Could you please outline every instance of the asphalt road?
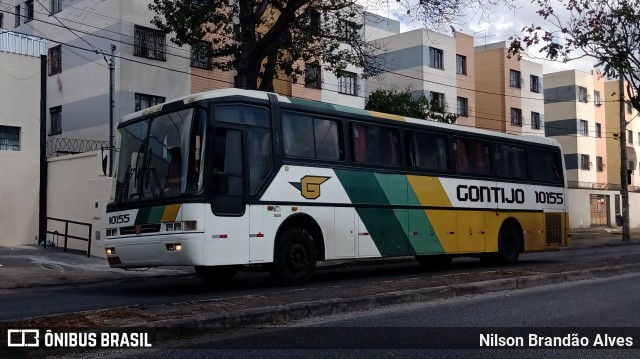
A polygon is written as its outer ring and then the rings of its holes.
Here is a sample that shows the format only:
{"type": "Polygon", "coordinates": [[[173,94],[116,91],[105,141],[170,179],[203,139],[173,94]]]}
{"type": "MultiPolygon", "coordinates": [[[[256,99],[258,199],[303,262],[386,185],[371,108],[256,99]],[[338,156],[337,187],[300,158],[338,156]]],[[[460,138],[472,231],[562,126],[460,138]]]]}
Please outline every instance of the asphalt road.
{"type": "MultiPolygon", "coordinates": [[[[213,288],[194,276],[179,276],[160,279],[142,278],[135,280],[109,282],[71,287],[44,288],[27,289],[0,295],[0,320],[5,321],[47,315],[135,305],[152,305],[225,298],[235,298],[241,296],[263,296],[272,293],[306,291],[311,295],[316,290],[320,291],[324,288],[343,288],[347,290],[355,286],[370,286],[414,278],[437,277],[447,274],[483,272],[494,270],[504,270],[504,267],[485,267],[476,259],[457,258],[448,269],[426,271],[413,261],[407,263],[356,267],[319,271],[309,283],[303,286],[288,288],[277,287],[265,273],[251,273],[241,274],[225,288],[213,288]]],[[[525,271],[532,270],[551,273],[575,264],[605,262],[612,265],[625,260],[635,260],[640,252],[640,246],[620,246],[618,247],[588,248],[584,249],[533,253],[523,255],[519,264],[508,269],[525,271]]]]}
{"type": "Polygon", "coordinates": [[[543,357],[564,358],[637,358],[639,353],[637,349],[612,348],[584,349],[479,348],[479,334],[498,333],[512,337],[523,336],[527,344],[529,334],[570,336],[574,333],[594,343],[596,335],[608,334],[622,336],[640,348],[640,313],[637,309],[640,304],[640,273],[610,278],[575,282],[523,290],[462,297],[439,301],[398,306],[368,311],[308,319],[286,326],[261,328],[178,341],[164,344],[176,349],[115,350],[83,353],[81,358],[157,358],[176,359],[221,357],[230,358],[260,357],[269,358],[305,357],[310,358],[334,358],[338,357],[367,358],[405,357],[410,358],[436,357],[441,358],[539,358],[543,357]]]}

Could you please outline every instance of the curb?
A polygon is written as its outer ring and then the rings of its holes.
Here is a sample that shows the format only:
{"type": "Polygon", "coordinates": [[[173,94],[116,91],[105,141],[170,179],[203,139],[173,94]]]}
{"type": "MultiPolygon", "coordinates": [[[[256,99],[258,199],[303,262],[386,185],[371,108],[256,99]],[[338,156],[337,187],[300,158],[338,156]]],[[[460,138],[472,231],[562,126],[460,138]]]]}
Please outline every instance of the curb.
{"type": "Polygon", "coordinates": [[[575,282],[589,279],[606,278],[640,271],[640,263],[547,274],[542,274],[513,278],[483,281],[385,293],[360,297],[341,298],[248,309],[225,313],[203,314],[186,319],[173,319],[142,324],[128,325],[124,328],[142,328],[148,330],[151,338],[155,340],[175,339],[176,332],[183,334],[196,333],[203,329],[213,329],[226,330],[244,327],[284,323],[313,317],[380,308],[393,305],[422,302],[480,294],[537,287],[554,284],[575,282]]]}

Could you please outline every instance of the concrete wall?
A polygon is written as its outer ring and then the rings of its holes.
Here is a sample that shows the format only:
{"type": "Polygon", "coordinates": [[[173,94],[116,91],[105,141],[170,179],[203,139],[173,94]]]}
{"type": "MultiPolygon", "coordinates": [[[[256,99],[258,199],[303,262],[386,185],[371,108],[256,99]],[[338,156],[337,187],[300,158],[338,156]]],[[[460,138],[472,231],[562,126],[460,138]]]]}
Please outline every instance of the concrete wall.
{"type": "MultiPolygon", "coordinates": [[[[92,224],[92,241],[91,254],[97,256],[104,256],[103,249],[106,207],[112,188],[113,179],[103,175],[100,150],[81,154],[58,157],[48,159],[48,172],[49,176],[48,189],[47,216],[50,217],[92,224]]],[[[89,236],[88,227],[70,224],[69,233],[73,235],[82,237],[89,236]]],[[[87,242],[74,239],[68,239],[68,248],[87,251],[87,242]]],[[[47,230],[52,231],[64,232],[64,224],[56,221],[49,221],[47,230]]],[[[60,235],[58,246],[63,246],[63,239],[60,235]]],[[[48,239],[55,239],[53,235],[48,234],[48,239]]]]}
{"type": "Polygon", "coordinates": [[[468,100],[468,117],[460,116],[458,118],[456,124],[464,126],[475,127],[476,125],[476,83],[475,78],[476,74],[475,69],[475,61],[474,40],[473,36],[465,34],[461,32],[456,32],[454,35],[456,42],[456,55],[461,55],[466,57],[467,63],[467,71],[466,75],[462,74],[456,74],[457,96],[465,98],[468,100]]]}
{"type": "MultiPolygon", "coordinates": [[[[615,226],[615,216],[616,212],[615,203],[615,195],[619,195],[620,191],[589,190],[583,189],[568,189],[569,219],[570,228],[587,228],[591,226],[591,219],[590,194],[596,194],[609,196],[609,220],[612,226],[615,226]]],[[[629,193],[629,198],[630,228],[636,228],[640,227],[640,193],[629,193]]]]}
{"type": "Polygon", "coordinates": [[[544,136],[545,110],[544,104],[543,77],[543,65],[525,59],[521,59],[520,62],[521,75],[523,80],[523,85],[520,91],[521,93],[521,106],[523,117],[523,125],[521,129],[523,135],[529,135],[544,136]],[[540,129],[533,129],[531,112],[536,112],[540,114],[540,129]],[[537,76],[539,80],[540,84],[538,93],[531,91],[531,75],[537,76]]]}
{"type": "Polygon", "coordinates": [[[0,246],[11,246],[37,243],[36,238],[38,234],[39,192],[40,185],[39,156],[40,143],[39,139],[40,127],[40,58],[0,51],[0,125],[20,128],[20,151],[0,150],[0,246]]]}

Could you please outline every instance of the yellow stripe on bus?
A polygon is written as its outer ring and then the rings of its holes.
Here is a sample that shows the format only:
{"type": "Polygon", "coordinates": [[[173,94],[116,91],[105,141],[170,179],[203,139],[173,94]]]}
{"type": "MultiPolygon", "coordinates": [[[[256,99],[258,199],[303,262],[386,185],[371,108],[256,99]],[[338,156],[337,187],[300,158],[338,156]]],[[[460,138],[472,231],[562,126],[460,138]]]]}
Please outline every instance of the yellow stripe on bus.
{"type": "Polygon", "coordinates": [[[367,110],[367,111],[371,116],[376,117],[393,120],[403,122],[405,122],[405,118],[401,116],[397,115],[379,112],[375,111],[371,111],[367,110]]]}
{"type": "Polygon", "coordinates": [[[177,217],[177,215],[181,207],[181,204],[175,204],[171,205],[166,206],[162,217],[161,222],[175,222],[177,217]]]}

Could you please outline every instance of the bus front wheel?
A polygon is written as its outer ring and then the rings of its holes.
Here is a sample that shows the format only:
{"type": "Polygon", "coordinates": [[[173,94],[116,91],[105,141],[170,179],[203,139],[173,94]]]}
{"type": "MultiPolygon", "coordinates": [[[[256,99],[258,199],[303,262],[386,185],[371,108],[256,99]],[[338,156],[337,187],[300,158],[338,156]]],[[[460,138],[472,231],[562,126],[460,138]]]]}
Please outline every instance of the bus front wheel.
{"type": "Polygon", "coordinates": [[[315,244],[311,235],[306,230],[299,228],[289,228],[283,232],[282,236],[277,241],[274,253],[274,261],[271,273],[274,279],[280,283],[286,285],[296,285],[306,283],[312,276],[316,266],[317,253],[315,244]]]}
{"type": "Polygon", "coordinates": [[[226,283],[233,278],[236,274],[238,270],[235,266],[194,266],[197,275],[204,280],[210,283],[215,284],[222,284],[226,283]]]}

